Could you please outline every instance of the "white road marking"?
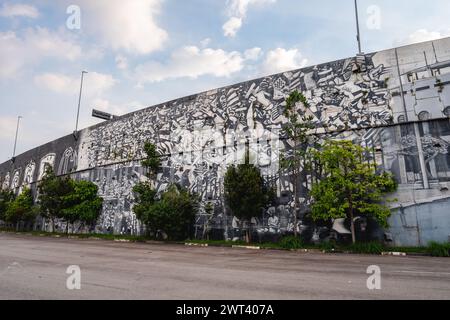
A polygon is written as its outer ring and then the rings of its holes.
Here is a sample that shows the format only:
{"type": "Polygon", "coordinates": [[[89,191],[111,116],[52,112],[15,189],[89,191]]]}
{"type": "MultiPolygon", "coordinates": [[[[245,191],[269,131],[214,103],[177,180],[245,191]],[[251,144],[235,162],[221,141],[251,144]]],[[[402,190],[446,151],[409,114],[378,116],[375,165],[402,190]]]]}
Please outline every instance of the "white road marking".
{"type": "Polygon", "coordinates": [[[446,275],[450,276],[450,273],[442,272],[434,272],[416,271],[393,271],[393,273],[403,273],[420,274],[438,275],[446,275]]]}

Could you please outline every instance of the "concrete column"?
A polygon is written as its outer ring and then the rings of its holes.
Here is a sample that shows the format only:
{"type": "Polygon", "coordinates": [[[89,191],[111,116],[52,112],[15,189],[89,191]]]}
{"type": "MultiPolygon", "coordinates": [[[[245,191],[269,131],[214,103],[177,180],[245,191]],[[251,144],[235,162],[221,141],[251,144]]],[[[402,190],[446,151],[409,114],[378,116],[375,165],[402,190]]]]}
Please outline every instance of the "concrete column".
{"type": "Polygon", "coordinates": [[[423,151],[423,147],[420,134],[419,126],[417,122],[415,124],[414,122],[414,127],[418,152],[423,182],[423,186],[425,189],[429,189],[430,187],[426,169],[426,165],[424,156],[423,151]]]}
{"type": "MultiPolygon", "coordinates": [[[[398,157],[399,167],[399,171],[401,182],[401,184],[408,184],[408,180],[407,175],[405,158],[404,155],[399,154],[398,157]]],[[[395,127],[396,141],[401,141],[401,124],[395,127]]]]}
{"type": "MultiPolygon", "coordinates": [[[[438,179],[437,169],[436,168],[436,164],[434,160],[431,160],[429,163],[431,174],[433,179],[438,179]]],[[[422,123],[424,134],[424,135],[428,135],[430,132],[429,127],[429,123],[425,122],[422,123]]]]}

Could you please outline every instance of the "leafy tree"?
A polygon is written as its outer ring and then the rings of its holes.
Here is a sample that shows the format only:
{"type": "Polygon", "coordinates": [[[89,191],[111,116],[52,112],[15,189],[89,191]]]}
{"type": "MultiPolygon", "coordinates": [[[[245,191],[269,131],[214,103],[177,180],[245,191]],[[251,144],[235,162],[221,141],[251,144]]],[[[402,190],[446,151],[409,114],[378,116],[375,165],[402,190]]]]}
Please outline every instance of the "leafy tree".
{"type": "Polygon", "coordinates": [[[59,218],[63,218],[63,211],[68,205],[66,200],[69,195],[74,192],[73,185],[70,181],[70,177],[57,177],[51,168],[47,168],[46,172],[41,182],[38,187],[39,193],[39,201],[42,216],[50,219],[52,223],[52,230],[54,233],[55,227],[55,220],[59,218]]]}
{"type": "Polygon", "coordinates": [[[144,146],[144,152],[146,156],[141,163],[143,167],[147,170],[147,176],[149,179],[149,181],[137,183],[133,188],[133,191],[135,199],[135,204],[133,207],[133,212],[137,215],[135,216],[149,228],[149,224],[148,217],[150,208],[155,204],[156,200],[157,192],[154,188],[152,183],[154,179],[155,179],[161,163],[159,154],[155,145],[147,141],[144,146]]]}
{"type": "Polygon", "coordinates": [[[21,222],[26,224],[33,223],[38,213],[36,208],[34,205],[33,197],[30,189],[25,188],[20,195],[15,198],[7,207],[5,214],[5,218],[6,222],[17,225],[21,222]]]}
{"type": "Polygon", "coordinates": [[[314,220],[324,220],[342,218],[349,218],[351,223],[352,241],[356,242],[354,219],[356,215],[373,216],[382,226],[387,227],[387,220],[391,213],[388,207],[382,203],[384,195],[397,189],[397,185],[391,174],[386,173],[378,174],[374,165],[365,161],[365,149],[348,141],[327,141],[322,150],[317,152],[315,156],[318,168],[321,173],[320,181],[313,185],[311,195],[313,199],[312,216],[314,220]]]}
{"type": "Polygon", "coordinates": [[[9,190],[0,190],[0,221],[5,221],[5,215],[9,205],[14,199],[15,198],[13,192],[12,192],[9,190]]]}
{"type": "Polygon", "coordinates": [[[66,232],[68,233],[69,222],[72,226],[75,222],[79,221],[84,225],[91,225],[96,222],[101,212],[103,202],[102,198],[98,196],[98,187],[94,183],[87,181],[80,181],[68,180],[71,185],[72,192],[64,196],[63,197],[64,208],[62,210],[62,216],[67,222],[66,232]]]}
{"type": "MultiPolygon", "coordinates": [[[[224,180],[225,196],[226,202],[234,216],[235,216],[242,221],[249,221],[254,217],[261,216],[263,208],[267,206],[273,196],[273,193],[270,188],[267,188],[263,178],[259,169],[250,163],[249,165],[248,156],[244,164],[241,164],[237,166],[230,166],[227,170],[224,180]]],[[[246,240],[250,243],[250,230],[247,229],[246,240]]]]}
{"type": "Polygon", "coordinates": [[[191,194],[187,191],[175,185],[170,186],[161,196],[160,199],[157,199],[157,192],[154,188],[153,182],[156,178],[156,176],[161,164],[160,156],[155,145],[148,142],[144,146],[144,151],[146,156],[142,162],[143,167],[147,169],[148,182],[143,182],[136,184],[133,188],[135,199],[135,203],[133,210],[139,220],[147,227],[147,231],[151,231],[156,235],[161,232],[165,232],[170,239],[177,240],[183,240],[190,236],[196,213],[198,209],[198,200],[196,196],[191,194]]]}
{"type": "Polygon", "coordinates": [[[297,227],[298,215],[300,208],[300,199],[299,188],[301,185],[302,165],[304,165],[307,154],[306,151],[313,137],[307,134],[316,127],[312,124],[313,116],[307,115],[307,111],[310,107],[309,103],[304,95],[297,91],[293,91],[286,100],[286,107],[284,111],[284,115],[288,120],[283,128],[283,132],[292,146],[292,150],[287,151],[282,157],[281,162],[281,167],[286,170],[293,186],[294,202],[294,234],[296,237],[298,232],[297,227]],[[303,106],[303,109],[298,107],[303,106]]]}
{"type": "Polygon", "coordinates": [[[143,224],[148,226],[148,212],[153,205],[154,205],[156,201],[155,199],[157,192],[153,189],[151,187],[148,183],[139,183],[133,187],[134,196],[135,200],[135,204],[133,207],[133,211],[136,215],[137,219],[139,219],[143,224]]]}
{"type": "Polygon", "coordinates": [[[202,239],[206,239],[209,240],[209,236],[208,233],[209,229],[209,225],[213,217],[214,211],[214,206],[211,202],[207,202],[204,206],[204,212],[206,215],[206,216],[203,227],[202,239]]]}
{"type": "Polygon", "coordinates": [[[139,214],[140,220],[151,230],[156,234],[160,232],[165,232],[170,240],[184,240],[190,237],[192,233],[192,228],[198,208],[198,200],[196,196],[191,194],[186,190],[176,185],[171,185],[162,195],[160,201],[155,201],[146,207],[138,205],[134,210],[136,214],[139,214]]]}
{"type": "Polygon", "coordinates": [[[144,167],[148,170],[147,174],[148,176],[151,180],[156,178],[156,175],[160,167],[161,163],[160,156],[155,145],[149,142],[146,142],[144,146],[144,151],[146,155],[145,159],[141,162],[143,167],[144,167]]]}

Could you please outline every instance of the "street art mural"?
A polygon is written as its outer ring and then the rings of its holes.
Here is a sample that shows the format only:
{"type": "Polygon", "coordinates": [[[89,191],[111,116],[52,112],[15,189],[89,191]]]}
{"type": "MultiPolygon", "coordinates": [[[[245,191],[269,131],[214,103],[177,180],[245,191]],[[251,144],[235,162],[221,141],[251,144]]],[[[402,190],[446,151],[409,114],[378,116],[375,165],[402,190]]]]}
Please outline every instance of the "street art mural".
{"type": "Polygon", "coordinates": [[[65,150],[59,163],[58,169],[56,173],[59,175],[67,174],[76,170],[77,164],[77,153],[77,152],[71,147],[65,150]]]}
{"type": "Polygon", "coordinates": [[[31,160],[25,169],[24,176],[23,185],[28,186],[30,186],[33,181],[34,173],[36,166],[34,161],[32,160],[31,160]]]}
{"type": "Polygon", "coordinates": [[[20,181],[20,175],[21,171],[19,168],[18,170],[14,170],[16,171],[14,172],[11,184],[11,188],[14,192],[19,193],[20,193],[20,186],[21,188],[20,181]]]}
{"type": "Polygon", "coordinates": [[[251,228],[254,238],[261,241],[272,240],[297,230],[306,241],[315,242],[349,238],[348,221],[341,219],[321,224],[312,222],[308,216],[310,200],[307,192],[311,185],[312,174],[305,171],[301,187],[302,206],[297,225],[294,225],[292,187],[287,173],[280,172],[279,161],[280,152],[292,150],[292,146],[282,134],[282,129],[287,120],[284,116],[285,100],[293,90],[301,91],[308,100],[310,109],[298,104],[298,113],[312,117],[315,127],[311,132],[321,140],[326,138],[351,140],[371,150],[367,160],[373,162],[380,171],[391,171],[399,184],[390,230],[380,230],[373,221],[362,219],[357,220],[358,238],[363,239],[382,239],[397,244],[415,245],[430,240],[446,241],[450,235],[450,218],[443,208],[450,205],[449,183],[450,179],[450,119],[450,38],[363,55],[287,72],[205,92],[141,110],[83,130],[72,145],[60,146],[61,153],[51,149],[42,150],[37,158],[21,160],[20,156],[14,161],[0,165],[0,172],[6,188],[13,171],[12,189],[17,185],[28,185],[41,179],[47,166],[52,166],[59,175],[70,174],[73,178],[94,181],[99,187],[99,194],[105,199],[102,215],[95,228],[95,232],[129,234],[141,234],[143,228],[132,212],[134,200],[132,188],[136,183],[147,180],[139,160],[144,156],[142,148],[146,140],[156,144],[163,158],[162,167],[156,179],[156,189],[161,192],[172,183],[177,183],[198,194],[203,201],[195,223],[195,237],[234,240],[240,239],[244,233],[242,228],[251,228]],[[252,155],[252,161],[260,167],[267,183],[276,188],[278,199],[274,204],[245,226],[227,210],[223,197],[223,177],[229,165],[243,160],[246,150],[252,155]],[[17,171],[22,160],[26,171],[17,171]],[[16,179],[17,173],[24,174],[23,180],[16,179]],[[33,163],[40,164],[36,168],[26,166],[33,163]]]}
{"type": "Polygon", "coordinates": [[[2,189],[7,190],[5,189],[9,189],[10,183],[10,174],[8,171],[2,181],[2,189]]]}
{"type": "Polygon", "coordinates": [[[43,177],[48,167],[49,168],[54,169],[56,154],[52,153],[45,155],[40,161],[40,165],[39,170],[38,181],[40,181],[43,177]]]}

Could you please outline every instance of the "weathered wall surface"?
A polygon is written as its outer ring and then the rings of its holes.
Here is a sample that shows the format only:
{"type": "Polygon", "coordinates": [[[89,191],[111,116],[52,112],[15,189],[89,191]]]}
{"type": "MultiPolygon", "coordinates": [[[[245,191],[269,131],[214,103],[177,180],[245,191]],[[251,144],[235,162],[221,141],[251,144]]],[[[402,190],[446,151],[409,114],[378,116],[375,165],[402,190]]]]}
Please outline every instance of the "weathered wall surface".
{"type": "MultiPolygon", "coordinates": [[[[307,191],[311,177],[305,176],[302,192],[305,196],[299,224],[295,227],[292,222],[292,186],[285,175],[280,175],[276,156],[281,149],[291,150],[291,144],[279,134],[285,120],[283,113],[286,97],[294,90],[302,91],[309,101],[312,109],[306,110],[299,106],[299,112],[311,115],[316,125],[315,134],[330,136],[335,139],[349,139],[373,149],[371,160],[381,169],[393,172],[400,186],[391,223],[390,235],[396,244],[411,245],[424,244],[429,240],[447,241],[450,234],[450,194],[448,190],[450,178],[450,38],[400,48],[337,61],[271,76],[214,90],[151,107],[83,130],[78,140],[70,135],[18,156],[15,161],[0,164],[0,176],[3,188],[11,188],[18,192],[25,185],[35,186],[48,164],[59,174],[69,174],[78,179],[89,179],[99,186],[101,196],[105,199],[102,216],[96,228],[98,232],[137,234],[143,230],[132,212],[133,200],[131,189],[138,182],[146,179],[139,160],[142,156],[142,145],[148,140],[155,142],[164,156],[163,169],[158,176],[158,189],[163,190],[168,184],[176,182],[201,195],[203,202],[214,204],[214,214],[200,213],[195,224],[199,236],[205,228],[211,229],[212,237],[232,239],[240,236],[239,224],[223,207],[223,178],[227,165],[241,160],[248,141],[267,180],[278,188],[279,203],[251,222],[255,235],[261,239],[277,237],[296,228],[309,240],[318,241],[329,238],[331,230],[340,235],[348,233],[345,221],[335,221],[333,226],[316,226],[303,217],[308,207],[307,191]],[[417,213],[418,218],[413,222],[408,221],[417,213]]],[[[373,223],[360,220],[360,237],[382,237],[378,229],[369,227],[373,223]]]]}

